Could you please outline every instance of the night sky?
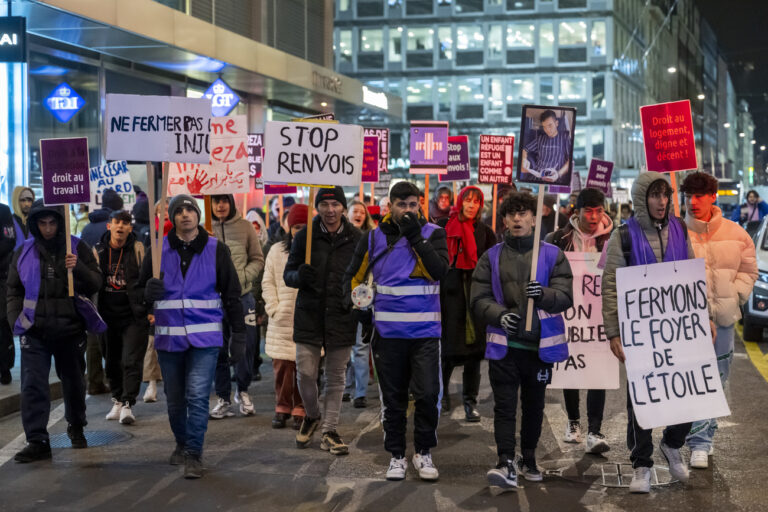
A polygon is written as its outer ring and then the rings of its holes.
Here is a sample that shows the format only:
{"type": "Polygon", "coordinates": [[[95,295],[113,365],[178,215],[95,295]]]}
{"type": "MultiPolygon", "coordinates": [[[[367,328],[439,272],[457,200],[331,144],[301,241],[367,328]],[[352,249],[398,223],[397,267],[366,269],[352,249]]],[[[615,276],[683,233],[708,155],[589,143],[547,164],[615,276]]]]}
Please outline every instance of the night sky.
{"type": "Polygon", "coordinates": [[[756,134],[757,146],[768,145],[768,0],[696,0],[702,14],[714,29],[724,58],[728,62],[731,75],[737,93],[740,99],[745,99],[749,104],[753,119],[756,125],[756,134]]]}

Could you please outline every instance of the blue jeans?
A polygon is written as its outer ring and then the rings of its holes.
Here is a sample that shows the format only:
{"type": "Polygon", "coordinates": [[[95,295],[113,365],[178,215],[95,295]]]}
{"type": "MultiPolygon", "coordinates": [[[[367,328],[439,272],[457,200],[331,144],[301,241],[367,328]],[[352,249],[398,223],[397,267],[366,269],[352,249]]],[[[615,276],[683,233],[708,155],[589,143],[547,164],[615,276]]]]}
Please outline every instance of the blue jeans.
{"type": "Polygon", "coordinates": [[[364,397],[366,396],[369,379],[369,365],[370,343],[362,343],[362,325],[358,323],[356,342],[352,349],[350,361],[347,362],[346,375],[346,384],[344,393],[348,394],[354,398],[364,397]]]}
{"type": "MultiPolygon", "coordinates": [[[[721,381],[724,387],[729,376],[734,350],[734,324],[726,327],[717,326],[717,337],[715,343],[715,350],[721,381]]],[[[699,450],[708,451],[711,447],[714,435],[717,428],[717,422],[715,418],[693,422],[690,432],[686,439],[687,444],[691,450],[699,450]]]]}
{"type": "Polygon", "coordinates": [[[209,401],[210,391],[220,347],[196,348],[190,347],[187,351],[179,352],[157,351],[167,402],[169,421],[177,444],[184,446],[187,453],[193,455],[201,455],[209,416],[209,401]]]}
{"type": "MultiPolygon", "coordinates": [[[[235,376],[237,384],[237,391],[247,391],[252,379],[254,367],[253,363],[256,353],[259,348],[259,327],[256,323],[255,298],[250,292],[240,297],[241,303],[245,317],[246,331],[246,356],[235,365],[235,376]]],[[[229,350],[230,328],[225,320],[223,329],[224,337],[224,344],[221,348],[216,367],[215,378],[215,388],[216,394],[227,402],[231,401],[231,394],[232,390],[229,357],[229,350]]]]}

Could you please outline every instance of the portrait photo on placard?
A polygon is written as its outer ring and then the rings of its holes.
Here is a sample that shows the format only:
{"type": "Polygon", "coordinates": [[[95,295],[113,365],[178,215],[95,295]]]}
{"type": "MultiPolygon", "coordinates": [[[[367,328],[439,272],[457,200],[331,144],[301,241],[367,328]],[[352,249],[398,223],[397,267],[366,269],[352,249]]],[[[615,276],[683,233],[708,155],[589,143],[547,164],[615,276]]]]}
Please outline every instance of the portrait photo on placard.
{"type": "Polygon", "coordinates": [[[573,156],[576,109],[570,107],[524,105],[522,111],[521,130],[517,171],[517,181],[553,185],[570,185],[573,166],[573,156]]]}

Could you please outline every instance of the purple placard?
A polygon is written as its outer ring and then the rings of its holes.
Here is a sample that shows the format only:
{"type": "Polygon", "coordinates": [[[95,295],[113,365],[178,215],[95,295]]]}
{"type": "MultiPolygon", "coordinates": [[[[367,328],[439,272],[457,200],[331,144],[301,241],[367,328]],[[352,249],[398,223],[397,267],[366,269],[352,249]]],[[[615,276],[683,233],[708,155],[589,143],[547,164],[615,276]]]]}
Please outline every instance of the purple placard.
{"type": "Polygon", "coordinates": [[[378,182],[379,162],[379,136],[364,136],[363,159],[362,182],[369,183],[374,183],[378,182]]]}
{"type": "Polygon", "coordinates": [[[291,194],[297,194],[297,186],[292,186],[275,184],[273,185],[264,183],[264,194],[268,195],[291,194]]]}
{"type": "Polygon", "coordinates": [[[549,185],[547,188],[548,192],[554,194],[565,194],[573,192],[578,192],[582,189],[580,176],[579,172],[574,170],[571,176],[571,182],[570,186],[560,185],[549,185]]]}
{"type": "Polygon", "coordinates": [[[40,139],[40,157],[42,173],[44,204],[49,205],[54,205],[84,203],[90,203],[90,188],[88,142],[86,137],[76,138],[40,139]]]}
{"type": "Polygon", "coordinates": [[[439,175],[439,182],[466,181],[470,179],[470,164],[468,142],[468,136],[464,135],[452,136],[448,138],[448,158],[447,173],[439,175]]]}
{"type": "Polygon", "coordinates": [[[447,168],[448,158],[448,122],[434,121],[412,121],[410,131],[410,174],[444,174],[447,168]]]}
{"type": "Polygon", "coordinates": [[[614,164],[613,162],[600,160],[592,158],[585,186],[587,188],[594,188],[602,191],[608,198],[612,197],[611,177],[614,164]]]}

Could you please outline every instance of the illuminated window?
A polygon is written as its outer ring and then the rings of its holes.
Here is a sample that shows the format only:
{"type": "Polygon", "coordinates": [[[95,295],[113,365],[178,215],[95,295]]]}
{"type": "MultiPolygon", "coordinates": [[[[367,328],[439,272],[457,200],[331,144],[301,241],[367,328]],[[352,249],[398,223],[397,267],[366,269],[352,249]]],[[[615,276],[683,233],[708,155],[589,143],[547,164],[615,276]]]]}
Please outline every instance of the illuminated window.
{"type": "Polygon", "coordinates": [[[489,78],[489,85],[488,108],[489,112],[502,112],[504,104],[503,98],[502,83],[502,78],[489,78]]]}
{"type": "Polygon", "coordinates": [[[430,28],[409,28],[407,35],[407,51],[428,50],[432,50],[433,46],[433,38],[434,30],[430,28]]]}
{"type": "Polygon", "coordinates": [[[439,60],[451,60],[453,57],[453,41],[452,30],[450,26],[444,26],[437,29],[439,48],[439,60]]]}
{"type": "Polygon", "coordinates": [[[403,29],[400,27],[396,28],[392,27],[389,31],[389,62],[402,62],[402,41],[401,37],[403,29]]]}
{"type": "Polygon", "coordinates": [[[502,25],[493,25],[489,28],[488,45],[488,54],[489,58],[501,58],[503,55],[502,25]]]}
{"type": "Polygon", "coordinates": [[[382,29],[367,29],[365,30],[360,30],[359,34],[360,34],[359,48],[361,52],[383,52],[383,42],[382,29]]]}
{"type": "Polygon", "coordinates": [[[592,25],[591,37],[592,55],[597,56],[606,56],[606,25],[604,21],[595,21],[592,25]]]}
{"type": "Polygon", "coordinates": [[[585,45],[587,42],[587,36],[586,23],[582,21],[578,22],[575,21],[571,22],[561,22],[559,25],[559,43],[561,46],[566,45],[585,45]]]}
{"type": "Polygon", "coordinates": [[[342,62],[352,63],[352,32],[349,30],[341,30],[339,33],[339,46],[340,58],[342,62]]]}
{"type": "Polygon", "coordinates": [[[554,57],[554,32],[552,23],[543,23],[540,25],[539,40],[539,47],[540,57],[545,58],[550,58],[554,57]]]}
{"type": "Polygon", "coordinates": [[[484,46],[484,37],[481,26],[457,26],[457,50],[482,50],[484,46]]]}
{"type": "Polygon", "coordinates": [[[429,79],[420,79],[418,80],[409,80],[406,90],[406,101],[408,104],[419,103],[432,103],[433,80],[429,79]]]}

